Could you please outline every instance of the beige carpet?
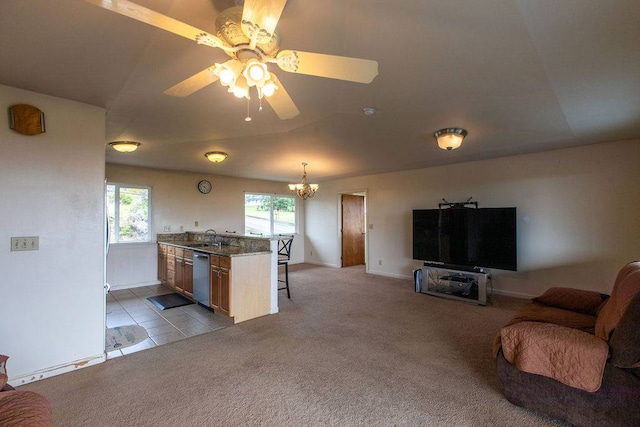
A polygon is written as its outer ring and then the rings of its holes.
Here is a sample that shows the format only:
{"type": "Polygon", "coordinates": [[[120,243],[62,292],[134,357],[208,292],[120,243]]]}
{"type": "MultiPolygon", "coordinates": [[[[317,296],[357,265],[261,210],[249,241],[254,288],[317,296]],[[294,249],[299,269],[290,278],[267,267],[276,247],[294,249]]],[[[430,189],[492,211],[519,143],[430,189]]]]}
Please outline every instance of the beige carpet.
{"type": "Polygon", "coordinates": [[[364,274],[364,267],[334,269],[306,264],[290,267],[291,301],[280,291],[280,313],[166,345],[110,360],[105,363],[27,385],[21,388],[41,392],[51,401],[57,426],[66,426],[316,426],[544,426],[560,424],[512,405],[504,399],[497,387],[491,345],[494,334],[523,300],[494,296],[486,307],[414,293],[411,281],[364,274]]]}

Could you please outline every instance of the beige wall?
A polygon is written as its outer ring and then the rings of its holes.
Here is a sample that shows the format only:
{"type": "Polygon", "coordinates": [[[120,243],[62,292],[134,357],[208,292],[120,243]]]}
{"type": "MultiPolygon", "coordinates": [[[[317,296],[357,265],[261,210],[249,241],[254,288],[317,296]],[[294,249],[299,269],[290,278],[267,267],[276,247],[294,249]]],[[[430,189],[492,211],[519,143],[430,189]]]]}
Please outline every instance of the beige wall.
{"type": "MultiPolygon", "coordinates": [[[[285,183],[231,177],[145,168],[115,164],[106,164],[106,176],[109,182],[140,185],[152,187],[152,235],[155,242],[155,235],[163,232],[165,226],[171,226],[171,232],[179,232],[181,226],[184,231],[204,231],[211,228],[219,232],[233,231],[244,234],[244,192],[272,194],[290,194],[285,183]],[[213,189],[209,194],[201,194],[197,188],[198,181],[206,179],[212,183],[213,189]]],[[[117,288],[153,283],[157,280],[156,260],[156,248],[154,243],[148,244],[124,244],[111,246],[107,264],[107,279],[112,287],[117,288]]],[[[297,237],[292,248],[292,264],[302,262],[304,254],[304,238],[297,237]]],[[[304,203],[298,203],[299,232],[304,236],[304,203]]],[[[216,167],[212,163],[212,171],[216,167]]]]}
{"type": "Polygon", "coordinates": [[[104,361],[104,247],[104,212],[105,112],[100,108],[0,85],[0,109],[4,118],[0,121],[0,200],[0,272],[0,353],[10,356],[8,364],[11,384],[15,385],[96,363],[104,361]],[[35,136],[20,135],[9,128],[6,113],[9,106],[22,103],[33,105],[45,112],[46,133],[35,136]],[[9,251],[11,236],[39,236],[39,250],[21,252],[9,251]]]}
{"type": "Polygon", "coordinates": [[[321,183],[321,189],[314,199],[307,202],[306,261],[335,266],[340,266],[339,193],[366,190],[368,215],[368,272],[407,278],[421,263],[412,260],[411,214],[413,209],[436,208],[442,198],[452,201],[464,201],[471,196],[482,207],[501,207],[514,206],[518,208],[518,272],[493,271],[493,285],[496,292],[526,297],[537,295],[550,286],[571,286],[609,293],[617,270],[626,262],[640,258],[640,188],[640,140],[629,140],[567,149],[410,171],[366,176],[321,183]]]}

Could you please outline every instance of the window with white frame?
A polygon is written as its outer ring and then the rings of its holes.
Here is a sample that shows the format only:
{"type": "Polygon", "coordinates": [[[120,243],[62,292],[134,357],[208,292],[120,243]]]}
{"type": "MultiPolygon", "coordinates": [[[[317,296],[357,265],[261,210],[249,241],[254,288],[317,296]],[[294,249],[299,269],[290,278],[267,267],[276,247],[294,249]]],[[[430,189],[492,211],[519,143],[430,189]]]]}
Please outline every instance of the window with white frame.
{"type": "Polygon", "coordinates": [[[265,235],[286,234],[295,234],[297,229],[296,214],[296,199],[290,196],[255,194],[245,193],[245,234],[265,235]]]}
{"type": "Polygon", "coordinates": [[[107,213],[109,229],[109,243],[147,242],[151,240],[150,234],[151,230],[150,217],[151,219],[151,188],[124,184],[107,183],[107,213]]]}

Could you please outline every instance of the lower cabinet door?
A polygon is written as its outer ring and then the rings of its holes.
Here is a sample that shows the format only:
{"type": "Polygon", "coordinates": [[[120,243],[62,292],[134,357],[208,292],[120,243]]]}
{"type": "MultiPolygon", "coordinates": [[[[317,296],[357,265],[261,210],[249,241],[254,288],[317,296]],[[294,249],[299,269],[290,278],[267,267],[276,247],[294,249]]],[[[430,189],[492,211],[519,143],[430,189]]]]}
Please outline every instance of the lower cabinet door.
{"type": "Polygon", "coordinates": [[[220,291],[219,310],[227,315],[231,315],[230,310],[230,279],[229,270],[225,269],[220,269],[220,291]]]}
{"type": "Polygon", "coordinates": [[[193,259],[184,259],[183,283],[183,291],[189,298],[193,297],[193,259]]]}
{"type": "Polygon", "coordinates": [[[220,271],[218,267],[212,265],[210,275],[210,306],[215,309],[219,309],[220,293],[220,271]]]}

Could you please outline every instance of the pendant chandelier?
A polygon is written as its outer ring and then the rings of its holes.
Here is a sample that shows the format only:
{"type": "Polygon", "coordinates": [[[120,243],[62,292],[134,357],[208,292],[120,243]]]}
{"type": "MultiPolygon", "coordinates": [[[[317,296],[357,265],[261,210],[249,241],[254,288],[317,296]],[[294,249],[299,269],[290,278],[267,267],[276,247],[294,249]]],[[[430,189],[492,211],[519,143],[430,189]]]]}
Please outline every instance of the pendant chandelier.
{"type": "Polygon", "coordinates": [[[302,163],[303,167],[303,174],[301,182],[297,184],[288,184],[289,189],[296,194],[301,198],[305,200],[314,196],[319,187],[319,184],[308,184],[307,180],[307,176],[306,169],[307,163],[302,163]]]}

